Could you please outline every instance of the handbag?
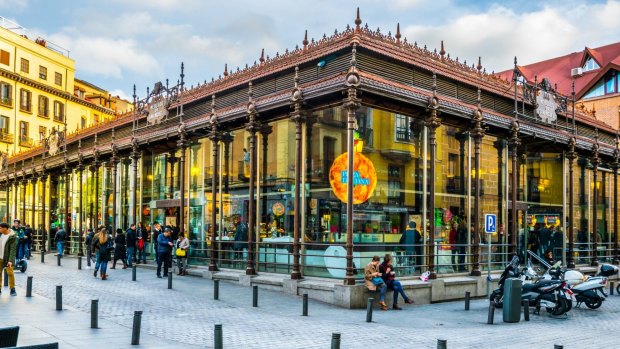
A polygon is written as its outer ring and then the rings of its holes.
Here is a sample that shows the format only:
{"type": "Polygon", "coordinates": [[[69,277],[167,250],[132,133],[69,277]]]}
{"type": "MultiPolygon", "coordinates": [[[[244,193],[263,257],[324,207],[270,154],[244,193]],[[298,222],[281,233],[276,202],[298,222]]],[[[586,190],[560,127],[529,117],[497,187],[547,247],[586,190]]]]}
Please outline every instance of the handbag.
{"type": "Polygon", "coordinates": [[[186,250],[178,248],[176,250],[176,256],[179,257],[185,257],[186,255],[186,250]]]}
{"type": "Polygon", "coordinates": [[[372,279],[372,283],[376,286],[378,286],[384,283],[384,280],[380,277],[373,277],[372,279]]]}

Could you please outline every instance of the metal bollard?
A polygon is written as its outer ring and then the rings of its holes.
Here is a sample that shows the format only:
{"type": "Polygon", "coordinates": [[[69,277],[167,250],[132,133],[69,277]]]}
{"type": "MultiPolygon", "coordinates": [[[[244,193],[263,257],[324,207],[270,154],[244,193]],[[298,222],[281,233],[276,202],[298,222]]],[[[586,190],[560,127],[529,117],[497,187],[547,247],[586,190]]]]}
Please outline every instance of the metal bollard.
{"type": "Polygon", "coordinates": [[[341,335],[340,333],[332,333],[331,348],[332,349],[340,349],[341,335]]]}
{"type": "Polygon", "coordinates": [[[470,309],[470,292],[465,292],[465,311],[469,311],[470,309]]]}
{"type": "Polygon", "coordinates": [[[173,274],[171,270],[168,274],[168,289],[172,289],[172,274],[173,274]]]}
{"type": "Polygon", "coordinates": [[[258,286],[254,285],[253,288],[253,299],[252,306],[254,307],[258,307],[258,286]]]}
{"type": "Polygon", "coordinates": [[[91,300],[91,328],[95,329],[98,328],[98,299],[95,299],[91,300]]]}
{"type": "Polygon", "coordinates": [[[57,255],[57,266],[61,266],[61,256],[59,255],[57,255]]]}
{"type": "Polygon", "coordinates": [[[214,348],[217,349],[223,349],[222,330],[222,324],[215,324],[214,331],[214,348]]]}
{"type": "Polygon", "coordinates": [[[132,268],[132,281],[136,281],[136,265],[133,265],[132,268]]]}
{"type": "Polygon", "coordinates": [[[140,338],[141,322],[142,311],[134,311],[134,313],[132,335],[131,345],[139,345],[140,338]]]}
{"type": "Polygon", "coordinates": [[[526,321],[530,321],[529,312],[529,302],[530,301],[526,300],[522,302],[524,315],[524,320],[526,321]]]}
{"type": "Polygon", "coordinates": [[[214,284],[214,300],[219,300],[219,280],[213,280],[214,284]]]}
{"type": "Polygon", "coordinates": [[[437,341],[437,349],[447,349],[447,340],[439,339],[437,341]]]}
{"type": "Polygon", "coordinates": [[[43,251],[41,251],[41,263],[44,263],[45,256],[45,252],[43,251]]]}
{"type": "Polygon", "coordinates": [[[564,348],[563,345],[560,345],[554,344],[554,349],[562,349],[564,348]]]}
{"type": "Polygon", "coordinates": [[[4,287],[8,287],[8,277],[6,269],[4,269],[3,272],[3,277],[4,283],[3,281],[4,287]]]}
{"type": "Polygon", "coordinates": [[[492,301],[489,303],[488,316],[487,324],[493,324],[494,320],[494,317],[495,307],[492,301]]]}
{"type": "Polygon", "coordinates": [[[372,318],[373,306],[374,298],[368,298],[367,305],[366,322],[372,322],[372,318]]]}
{"type": "Polygon", "coordinates": [[[78,270],[82,270],[82,256],[78,256],[78,270]]]}
{"type": "Polygon", "coordinates": [[[58,311],[62,311],[62,285],[57,285],[56,288],[56,310],[58,311]]]}
{"type": "Polygon", "coordinates": [[[308,294],[303,294],[303,301],[302,316],[308,316],[308,294]]]}
{"type": "Polygon", "coordinates": [[[28,276],[27,278],[27,282],[26,297],[32,297],[32,284],[33,276],[28,276]]]}

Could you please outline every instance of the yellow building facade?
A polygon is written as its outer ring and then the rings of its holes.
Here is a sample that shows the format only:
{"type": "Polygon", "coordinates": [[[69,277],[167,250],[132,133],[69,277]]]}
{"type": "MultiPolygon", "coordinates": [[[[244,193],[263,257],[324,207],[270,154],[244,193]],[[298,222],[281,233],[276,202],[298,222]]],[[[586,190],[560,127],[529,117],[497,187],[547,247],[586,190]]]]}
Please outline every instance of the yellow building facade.
{"type": "Polygon", "coordinates": [[[117,114],[114,108],[119,104],[127,111],[128,101],[110,102],[111,97],[106,91],[86,82],[75,79],[75,61],[69,57],[67,51],[40,38],[33,41],[26,36],[0,26],[0,151],[13,155],[36,146],[51,133],[53,129],[62,132],[66,129],[69,134],[82,129],[112,118],[117,114]],[[106,97],[88,99],[98,95],[106,97]]]}

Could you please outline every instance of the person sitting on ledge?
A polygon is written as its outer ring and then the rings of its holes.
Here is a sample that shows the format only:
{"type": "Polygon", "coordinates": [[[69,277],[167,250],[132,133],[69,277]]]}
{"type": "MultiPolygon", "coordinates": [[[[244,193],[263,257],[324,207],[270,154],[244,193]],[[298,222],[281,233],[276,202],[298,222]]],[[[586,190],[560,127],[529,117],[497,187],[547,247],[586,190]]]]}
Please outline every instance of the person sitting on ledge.
{"type": "Polygon", "coordinates": [[[380,261],[380,256],[374,256],[371,262],[366,265],[365,270],[365,284],[367,288],[371,291],[375,291],[379,290],[380,294],[379,304],[382,310],[388,310],[388,308],[384,301],[387,288],[387,286],[383,280],[381,274],[378,270],[378,266],[380,261]]]}
{"type": "Polygon", "coordinates": [[[393,310],[401,310],[403,309],[397,305],[399,293],[407,304],[412,304],[415,302],[407,296],[404,291],[400,281],[395,279],[395,272],[394,268],[392,264],[393,260],[392,256],[389,253],[384,256],[384,261],[379,266],[379,270],[381,274],[385,284],[387,285],[387,288],[394,291],[393,298],[393,310]]]}

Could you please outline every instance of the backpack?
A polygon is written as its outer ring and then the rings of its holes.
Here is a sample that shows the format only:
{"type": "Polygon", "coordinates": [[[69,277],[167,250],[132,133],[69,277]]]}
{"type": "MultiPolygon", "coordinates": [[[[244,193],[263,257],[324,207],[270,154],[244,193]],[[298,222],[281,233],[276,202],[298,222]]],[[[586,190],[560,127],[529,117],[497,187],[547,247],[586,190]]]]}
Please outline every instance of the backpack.
{"type": "Polygon", "coordinates": [[[113,250],[114,248],[114,244],[112,240],[113,239],[108,238],[107,245],[106,243],[106,248],[109,250],[113,250]]]}

